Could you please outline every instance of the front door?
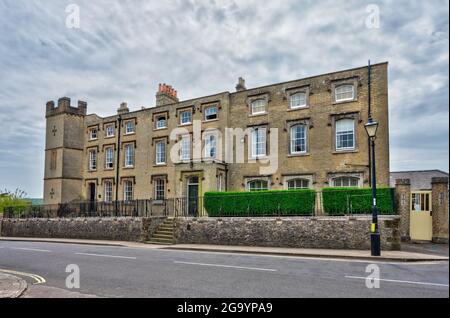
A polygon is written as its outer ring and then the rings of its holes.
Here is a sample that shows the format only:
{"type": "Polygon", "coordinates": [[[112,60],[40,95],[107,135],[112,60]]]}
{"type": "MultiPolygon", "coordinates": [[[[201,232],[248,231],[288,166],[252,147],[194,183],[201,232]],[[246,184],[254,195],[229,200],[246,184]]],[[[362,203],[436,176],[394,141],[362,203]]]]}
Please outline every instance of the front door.
{"type": "Polygon", "coordinates": [[[95,208],[96,208],[95,204],[96,198],[96,187],[95,183],[89,183],[88,191],[89,201],[89,212],[95,212],[95,208]]]}
{"type": "Polygon", "coordinates": [[[188,178],[187,189],[187,194],[188,206],[187,204],[188,211],[188,215],[191,216],[198,216],[198,204],[199,182],[199,178],[195,176],[188,178]]]}
{"type": "Polygon", "coordinates": [[[431,241],[432,239],[432,208],[431,210],[432,202],[431,191],[416,191],[411,193],[411,200],[410,223],[410,235],[412,240],[431,241]]]}

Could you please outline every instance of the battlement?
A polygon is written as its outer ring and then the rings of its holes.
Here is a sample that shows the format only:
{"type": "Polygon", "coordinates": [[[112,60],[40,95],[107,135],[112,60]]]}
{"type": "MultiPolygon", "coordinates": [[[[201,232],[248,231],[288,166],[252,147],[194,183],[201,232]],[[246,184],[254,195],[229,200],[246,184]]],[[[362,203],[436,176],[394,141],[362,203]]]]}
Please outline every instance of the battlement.
{"type": "Polygon", "coordinates": [[[67,97],[63,97],[58,99],[57,106],[55,106],[55,101],[48,101],[46,104],[46,118],[52,116],[65,113],[82,116],[85,116],[87,112],[87,103],[83,101],[78,101],[78,107],[71,106],[71,99],[67,97]]]}

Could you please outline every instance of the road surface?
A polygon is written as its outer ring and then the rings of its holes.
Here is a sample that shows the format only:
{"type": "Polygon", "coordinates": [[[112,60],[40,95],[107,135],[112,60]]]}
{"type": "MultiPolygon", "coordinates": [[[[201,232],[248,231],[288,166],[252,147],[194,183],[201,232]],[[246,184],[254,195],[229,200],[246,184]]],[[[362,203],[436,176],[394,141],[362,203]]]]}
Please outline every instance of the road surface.
{"type": "Polygon", "coordinates": [[[234,254],[156,249],[35,242],[19,242],[1,241],[0,246],[0,270],[20,272],[29,283],[49,288],[66,289],[67,265],[76,264],[80,271],[80,288],[69,290],[77,293],[102,297],[187,297],[192,298],[215,297],[219,298],[238,297],[246,298],[273,297],[417,297],[449,297],[449,269],[448,262],[408,263],[376,263],[380,271],[379,288],[366,288],[366,282],[368,261],[320,259],[264,255],[234,254]]]}

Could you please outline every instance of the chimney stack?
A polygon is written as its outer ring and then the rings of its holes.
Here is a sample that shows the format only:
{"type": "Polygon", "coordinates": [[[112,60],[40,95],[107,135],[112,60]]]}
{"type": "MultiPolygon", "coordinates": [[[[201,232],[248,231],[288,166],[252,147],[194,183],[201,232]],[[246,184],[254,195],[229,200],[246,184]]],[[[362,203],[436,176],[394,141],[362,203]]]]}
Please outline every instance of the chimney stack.
{"type": "Polygon", "coordinates": [[[245,83],[245,78],[244,80],[241,76],[240,78],[239,76],[238,83],[236,86],[236,91],[242,91],[246,90],[245,83]]]}
{"type": "Polygon", "coordinates": [[[160,106],[177,103],[179,102],[179,100],[177,96],[177,91],[171,86],[164,83],[162,84],[160,83],[158,87],[158,91],[156,94],[156,106],[160,106]]]}
{"type": "Polygon", "coordinates": [[[127,104],[128,103],[124,102],[122,104],[121,102],[119,109],[118,108],[117,112],[119,115],[121,114],[124,114],[129,112],[129,107],[128,109],[127,104]]]}

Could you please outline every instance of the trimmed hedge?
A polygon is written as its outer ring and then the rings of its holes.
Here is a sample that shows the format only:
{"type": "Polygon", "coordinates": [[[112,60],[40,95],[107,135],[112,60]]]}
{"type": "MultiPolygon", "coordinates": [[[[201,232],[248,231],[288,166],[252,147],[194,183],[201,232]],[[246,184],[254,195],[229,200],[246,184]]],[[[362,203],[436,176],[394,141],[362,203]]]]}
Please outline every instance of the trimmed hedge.
{"type": "Polygon", "coordinates": [[[214,217],[223,216],[221,217],[234,216],[264,216],[287,215],[310,215],[314,213],[315,201],[315,191],[308,189],[300,189],[298,190],[278,190],[266,191],[244,192],[206,192],[204,198],[204,206],[209,216],[214,217]]]}
{"type": "MultiPolygon", "coordinates": [[[[322,190],[323,206],[325,213],[334,215],[353,214],[370,214],[372,205],[372,188],[324,188],[322,190]]],[[[394,189],[390,188],[377,188],[377,206],[379,214],[395,214],[394,193],[394,189]]]]}

